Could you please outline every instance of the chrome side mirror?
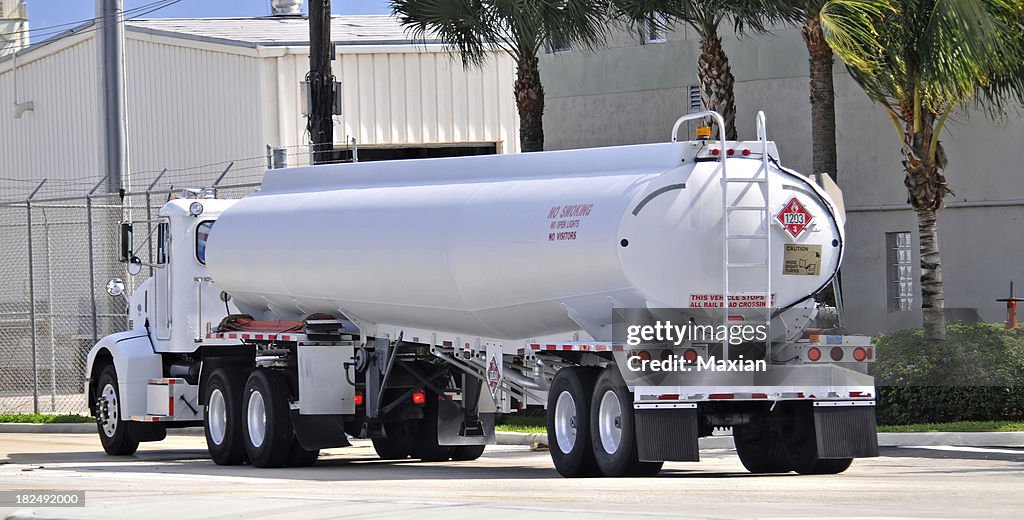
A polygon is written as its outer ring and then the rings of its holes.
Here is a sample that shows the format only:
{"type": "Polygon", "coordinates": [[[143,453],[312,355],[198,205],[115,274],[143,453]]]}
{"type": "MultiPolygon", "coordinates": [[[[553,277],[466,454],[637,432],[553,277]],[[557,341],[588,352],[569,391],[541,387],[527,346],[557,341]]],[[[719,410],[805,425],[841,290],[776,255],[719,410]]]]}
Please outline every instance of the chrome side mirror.
{"type": "Polygon", "coordinates": [[[112,297],[116,297],[124,294],[125,290],[125,285],[123,281],[119,278],[113,278],[108,281],[105,288],[108,295],[112,297]]]}
{"type": "Polygon", "coordinates": [[[141,272],[142,268],[142,264],[141,260],[137,257],[132,257],[128,262],[126,267],[129,275],[133,276],[137,275],[141,272]]]}

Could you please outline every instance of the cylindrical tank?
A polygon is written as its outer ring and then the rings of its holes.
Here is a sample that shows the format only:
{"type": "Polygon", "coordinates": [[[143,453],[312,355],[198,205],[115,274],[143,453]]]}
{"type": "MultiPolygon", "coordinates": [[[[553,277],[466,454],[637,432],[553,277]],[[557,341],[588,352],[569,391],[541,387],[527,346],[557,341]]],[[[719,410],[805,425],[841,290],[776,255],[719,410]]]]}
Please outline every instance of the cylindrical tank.
{"type": "MultiPolygon", "coordinates": [[[[212,229],[207,248],[207,267],[217,286],[230,293],[243,311],[280,319],[297,319],[315,312],[340,313],[355,320],[504,339],[522,339],[580,329],[580,322],[609,324],[613,307],[714,307],[722,304],[724,240],[721,162],[696,157],[707,143],[682,142],[540,153],[315,166],[267,171],[262,190],[227,209],[212,229]]],[[[769,214],[749,208],[765,204],[760,184],[729,182],[728,204],[739,209],[729,211],[729,263],[729,293],[765,292],[766,268],[751,267],[769,261],[774,307],[785,307],[807,298],[827,283],[839,267],[843,237],[829,197],[806,179],[769,165],[769,214]],[[806,212],[807,228],[794,238],[777,215],[794,199],[806,212]],[[740,238],[772,233],[770,256],[762,238],[740,238]]],[[[729,178],[753,178],[764,165],[759,154],[727,159],[729,178]]],[[[740,297],[733,306],[758,305],[740,297]]]]}

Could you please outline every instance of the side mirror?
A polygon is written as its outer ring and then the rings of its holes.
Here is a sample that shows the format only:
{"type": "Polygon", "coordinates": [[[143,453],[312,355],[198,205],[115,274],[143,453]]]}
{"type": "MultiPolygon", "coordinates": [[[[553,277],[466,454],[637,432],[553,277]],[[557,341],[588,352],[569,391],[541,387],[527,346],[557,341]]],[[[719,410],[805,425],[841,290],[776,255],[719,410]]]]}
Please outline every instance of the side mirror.
{"type": "Polygon", "coordinates": [[[106,287],[106,292],[112,297],[116,297],[124,294],[125,289],[125,285],[123,281],[119,278],[113,278],[107,282],[106,287]]]}
{"type": "Polygon", "coordinates": [[[129,275],[133,276],[137,275],[141,272],[142,268],[142,263],[140,259],[136,256],[132,256],[127,265],[127,271],[129,275]]]}
{"type": "Polygon", "coordinates": [[[132,224],[129,222],[122,222],[120,225],[120,251],[119,262],[128,262],[133,259],[132,253],[133,251],[133,235],[132,224]]]}

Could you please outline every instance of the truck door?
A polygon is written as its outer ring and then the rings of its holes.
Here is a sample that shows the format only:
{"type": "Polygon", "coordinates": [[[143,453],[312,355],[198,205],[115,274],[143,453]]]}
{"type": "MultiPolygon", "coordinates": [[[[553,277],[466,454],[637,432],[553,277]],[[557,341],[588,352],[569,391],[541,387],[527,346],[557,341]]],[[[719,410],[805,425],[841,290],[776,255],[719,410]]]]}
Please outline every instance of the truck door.
{"type": "Polygon", "coordinates": [[[163,221],[158,224],[156,260],[157,267],[154,271],[154,290],[155,310],[154,314],[155,320],[156,340],[170,340],[170,335],[172,318],[171,307],[171,275],[172,265],[170,261],[171,245],[171,236],[169,228],[169,222],[163,221]]]}

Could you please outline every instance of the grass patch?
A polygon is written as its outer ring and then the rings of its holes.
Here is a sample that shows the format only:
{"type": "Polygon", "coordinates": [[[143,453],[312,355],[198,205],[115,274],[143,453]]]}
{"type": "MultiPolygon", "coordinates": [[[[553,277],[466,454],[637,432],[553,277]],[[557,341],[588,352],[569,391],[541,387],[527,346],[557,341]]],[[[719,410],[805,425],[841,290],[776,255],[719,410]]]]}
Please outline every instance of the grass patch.
{"type": "Polygon", "coordinates": [[[878,432],[898,432],[902,433],[913,432],[1015,432],[1024,431],[1024,421],[959,421],[957,422],[878,426],[878,432]]]}
{"type": "Polygon", "coordinates": [[[40,424],[63,423],[91,423],[95,422],[95,418],[79,415],[62,415],[40,414],[0,414],[0,423],[29,423],[40,424]]]}
{"type": "Polygon", "coordinates": [[[537,433],[542,434],[546,433],[546,418],[542,416],[523,416],[511,414],[505,416],[503,423],[496,426],[497,431],[521,433],[537,433]]]}

